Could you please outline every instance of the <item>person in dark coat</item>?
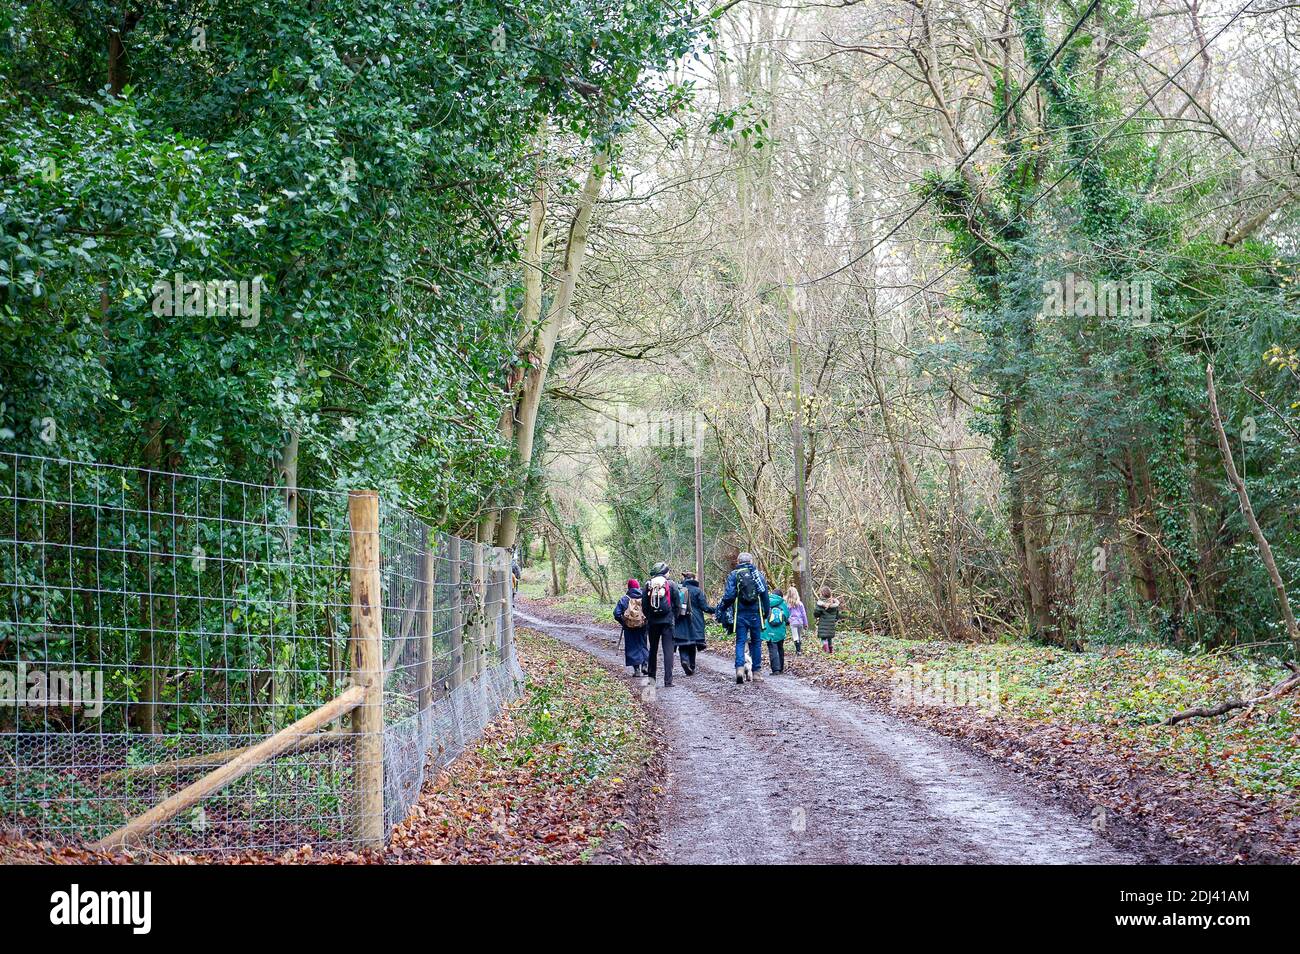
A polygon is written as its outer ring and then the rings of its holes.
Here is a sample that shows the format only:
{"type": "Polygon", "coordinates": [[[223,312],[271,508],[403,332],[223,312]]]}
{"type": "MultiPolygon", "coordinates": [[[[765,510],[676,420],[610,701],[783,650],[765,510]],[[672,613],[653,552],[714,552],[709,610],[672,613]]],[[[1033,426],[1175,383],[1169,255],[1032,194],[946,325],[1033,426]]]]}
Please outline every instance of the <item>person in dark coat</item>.
{"type": "Polygon", "coordinates": [[[642,597],[639,581],[631,578],[627,582],[627,591],[620,599],[614,610],[614,617],[622,627],[625,660],[625,664],[631,668],[633,677],[645,673],[648,654],[647,627],[644,623],[638,627],[629,627],[625,619],[626,611],[633,601],[640,605],[642,597]]]}
{"type": "Polygon", "coordinates": [[[649,648],[646,674],[653,680],[656,675],[658,650],[662,646],[664,666],[663,687],[672,687],[674,634],[677,607],[684,598],[680,585],[671,580],[668,563],[660,562],[652,568],[651,577],[643,591],[642,606],[647,621],[649,648]]]}
{"type": "Polygon", "coordinates": [[[696,656],[699,649],[706,646],[705,635],[705,613],[715,613],[717,607],[709,605],[707,596],[693,573],[685,572],[681,585],[689,612],[684,616],[677,617],[675,625],[674,642],[678,649],[683,671],[686,675],[693,675],[697,669],[696,656]]]}

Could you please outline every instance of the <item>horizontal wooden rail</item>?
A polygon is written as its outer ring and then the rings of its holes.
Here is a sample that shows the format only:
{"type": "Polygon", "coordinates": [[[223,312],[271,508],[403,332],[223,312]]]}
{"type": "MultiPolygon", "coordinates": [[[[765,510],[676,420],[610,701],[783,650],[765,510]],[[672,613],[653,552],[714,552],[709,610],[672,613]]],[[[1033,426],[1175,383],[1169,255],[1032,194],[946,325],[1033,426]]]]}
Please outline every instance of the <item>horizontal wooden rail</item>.
{"type": "MultiPolygon", "coordinates": [[[[113,782],[127,778],[144,778],[209,768],[216,768],[229,762],[252,749],[253,745],[227,749],[212,753],[195,755],[155,764],[129,765],[100,775],[100,783],[113,782]]],[[[280,755],[309,750],[317,746],[338,744],[351,738],[350,734],[336,729],[301,737],[280,755]]]]}
{"type": "Polygon", "coordinates": [[[365,700],[368,687],[354,686],[333,700],[267,739],[140,815],[92,846],[100,851],[133,844],[154,828],[173,818],[188,808],[240,778],[259,765],[289,750],[305,736],[358,707],[365,700]]]}

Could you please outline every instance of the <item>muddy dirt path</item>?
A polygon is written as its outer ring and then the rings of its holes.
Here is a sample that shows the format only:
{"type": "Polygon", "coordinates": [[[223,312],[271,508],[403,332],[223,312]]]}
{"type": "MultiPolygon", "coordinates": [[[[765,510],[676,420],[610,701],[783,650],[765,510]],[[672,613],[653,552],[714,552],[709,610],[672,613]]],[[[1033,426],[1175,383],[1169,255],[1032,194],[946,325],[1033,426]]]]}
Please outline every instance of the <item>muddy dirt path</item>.
{"type": "MultiPolygon", "coordinates": [[[[676,669],[673,688],[655,687],[653,699],[668,746],[669,784],[659,847],[666,862],[681,863],[1131,863],[1139,860],[1099,839],[1087,818],[1080,818],[1036,794],[1009,773],[930,732],[886,716],[790,675],[768,676],[762,681],[737,687],[729,660],[701,653],[699,671],[689,678],[676,669]]],[[[516,620],[583,650],[626,675],[615,628],[552,621],[526,607],[516,610],[516,620]]]]}

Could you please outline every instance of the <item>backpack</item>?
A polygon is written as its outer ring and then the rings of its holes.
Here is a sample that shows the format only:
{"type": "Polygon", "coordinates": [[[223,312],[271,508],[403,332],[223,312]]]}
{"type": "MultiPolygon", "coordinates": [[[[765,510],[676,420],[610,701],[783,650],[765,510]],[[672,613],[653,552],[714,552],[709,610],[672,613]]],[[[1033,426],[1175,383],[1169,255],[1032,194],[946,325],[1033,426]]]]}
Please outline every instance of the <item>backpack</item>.
{"type": "Polygon", "coordinates": [[[624,611],[622,623],[625,628],[632,630],[638,629],[642,627],[646,624],[646,619],[641,604],[640,599],[633,599],[629,597],[628,605],[624,611]]]}
{"type": "Polygon", "coordinates": [[[676,615],[679,619],[687,616],[690,611],[690,601],[689,588],[682,586],[678,588],[679,597],[676,608],[677,610],[676,615]]]}
{"type": "Polygon", "coordinates": [[[649,582],[647,592],[650,607],[653,612],[667,612],[671,607],[672,603],[670,582],[663,576],[655,576],[649,582]]]}
{"type": "Polygon", "coordinates": [[[748,567],[738,571],[737,576],[737,592],[739,601],[744,604],[758,603],[760,592],[756,572],[748,567]]]}
{"type": "Polygon", "coordinates": [[[768,621],[769,626],[776,627],[783,625],[786,621],[786,617],[779,605],[770,606],[768,621]]]}

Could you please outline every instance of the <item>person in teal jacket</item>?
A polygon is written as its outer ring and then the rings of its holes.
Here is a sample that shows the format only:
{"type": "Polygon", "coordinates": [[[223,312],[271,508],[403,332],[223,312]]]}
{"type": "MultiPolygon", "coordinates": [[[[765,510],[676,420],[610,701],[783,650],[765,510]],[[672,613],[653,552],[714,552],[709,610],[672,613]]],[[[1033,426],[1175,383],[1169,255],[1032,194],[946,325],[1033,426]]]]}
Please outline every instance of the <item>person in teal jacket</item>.
{"type": "Polygon", "coordinates": [[[789,607],[778,589],[771,589],[768,594],[769,609],[767,619],[767,625],[762,634],[762,639],[767,645],[771,671],[774,675],[784,672],[784,642],[786,638],[789,619],[789,607]]]}

